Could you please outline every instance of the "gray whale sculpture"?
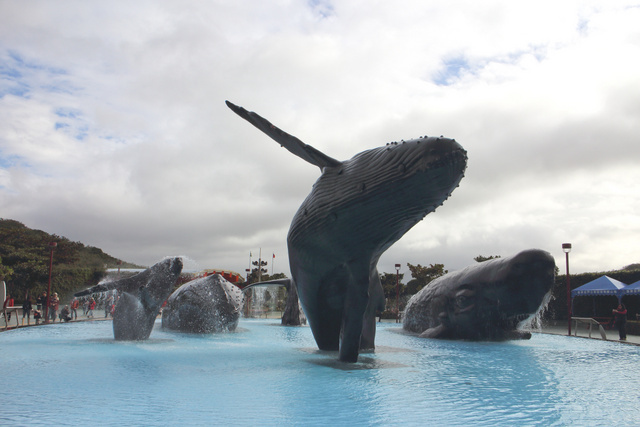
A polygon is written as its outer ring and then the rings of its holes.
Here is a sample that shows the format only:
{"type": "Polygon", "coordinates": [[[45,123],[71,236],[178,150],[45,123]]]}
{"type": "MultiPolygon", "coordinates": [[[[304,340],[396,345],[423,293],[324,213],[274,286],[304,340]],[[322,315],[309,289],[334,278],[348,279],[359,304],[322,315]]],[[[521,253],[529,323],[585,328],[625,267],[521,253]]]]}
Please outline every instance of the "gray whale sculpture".
{"type": "Polygon", "coordinates": [[[376,265],[382,253],[429,213],[433,211],[446,200],[462,179],[466,167],[467,153],[455,140],[439,137],[422,137],[361,152],[348,161],[337,161],[279,129],[257,114],[226,101],[230,108],[291,152],[321,169],[322,174],[293,218],[287,238],[291,278],[297,289],[298,295],[318,346],[322,350],[339,350],[339,360],[356,363],[360,349],[373,348],[375,337],[375,312],[384,308],[384,296],[376,265]]]}
{"type": "Polygon", "coordinates": [[[492,341],[525,338],[530,338],[530,333],[516,330],[518,323],[536,313],[554,284],[555,272],[555,260],[548,252],[536,249],[523,251],[511,257],[488,260],[442,276],[432,281],[410,299],[407,305],[403,321],[403,328],[408,331],[418,333],[421,337],[449,339],[480,340],[492,341]]]}
{"type": "Polygon", "coordinates": [[[242,290],[217,274],[193,280],[183,285],[174,292],[169,298],[162,314],[162,327],[166,329],[194,333],[210,333],[234,331],[238,324],[244,301],[242,290]]]}
{"type": "Polygon", "coordinates": [[[107,291],[115,289],[122,293],[117,301],[113,316],[113,323],[114,339],[119,340],[145,340],[149,338],[151,332],[162,305],[170,295],[181,273],[183,265],[182,259],[178,257],[165,259],[140,273],[127,278],[101,284],[75,294],[76,297],[107,291]]]}

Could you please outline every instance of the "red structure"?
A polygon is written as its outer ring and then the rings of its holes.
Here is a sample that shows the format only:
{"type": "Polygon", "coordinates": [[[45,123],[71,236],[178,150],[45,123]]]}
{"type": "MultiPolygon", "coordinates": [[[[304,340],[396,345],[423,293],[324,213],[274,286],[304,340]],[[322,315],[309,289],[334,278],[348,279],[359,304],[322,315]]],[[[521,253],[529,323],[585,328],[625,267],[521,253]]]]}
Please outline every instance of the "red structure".
{"type": "Polygon", "coordinates": [[[206,277],[210,275],[219,274],[228,281],[232,283],[241,288],[247,285],[246,284],[243,277],[238,273],[229,270],[215,269],[207,269],[202,272],[197,274],[195,278],[206,277]]]}

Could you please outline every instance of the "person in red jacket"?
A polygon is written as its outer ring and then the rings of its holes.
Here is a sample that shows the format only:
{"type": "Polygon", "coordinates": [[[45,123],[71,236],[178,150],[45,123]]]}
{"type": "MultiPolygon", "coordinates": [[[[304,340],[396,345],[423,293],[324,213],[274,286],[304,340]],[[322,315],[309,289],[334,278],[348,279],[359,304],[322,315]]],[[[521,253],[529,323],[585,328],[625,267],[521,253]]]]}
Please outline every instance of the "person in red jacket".
{"type": "Polygon", "coordinates": [[[96,302],[93,297],[92,299],[91,297],[89,304],[89,309],[87,315],[88,318],[93,318],[94,316],[94,310],[96,307],[96,302]]]}
{"type": "Polygon", "coordinates": [[[624,305],[620,303],[617,309],[613,309],[613,314],[615,318],[615,325],[619,332],[619,340],[626,340],[627,336],[626,335],[626,319],[627,311],[624,305]]]}
{"type": "MultiPolygon", "coordinates": [[[[3,305],[3,309],[5,309],[8,307],[13,307],[14,305],[14,299],[9,295],[7,295],[3,305]]],[[[12,320],[11,319],[11,312],[9,312],[7,313],[8,321],[12,320]]]]}
{"type": "Polygon", "coordinates": [[[79,300],[76,298],[74,298],[71,303],[71,318],[77,320],[78,314],[77,315],[77,310],[79,307],[79,300]]]}

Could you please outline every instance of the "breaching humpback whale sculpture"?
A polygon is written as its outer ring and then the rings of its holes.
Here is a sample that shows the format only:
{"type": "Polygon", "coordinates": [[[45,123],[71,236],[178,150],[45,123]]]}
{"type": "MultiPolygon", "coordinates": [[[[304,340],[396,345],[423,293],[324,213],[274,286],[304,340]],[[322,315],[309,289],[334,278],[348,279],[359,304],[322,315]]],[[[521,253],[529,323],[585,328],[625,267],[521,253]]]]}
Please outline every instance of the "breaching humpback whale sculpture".
{"type": "Polygon", "coordinates": [[[516,330],[518,323],[536,313],[554,284],[555,270],[555,259],[547,252],[535,249],[523,251],[512,257],[489,260],[440,277],[432,281],[410,299],[407,305],[403,321],[403,328],[408,331],[418,333],[421,337],[449,339],[484,340],[503,340],[523,338],[530,338],[530,333],[516,330]]]}
{"type": "Polygon", "coordinates": [[[422,137],[361,152],[348,161],[337,161],[279,129],[257,114],[226,101],[230,108],[291,152],[321,169],[322,174],[292,220],[287,240],[291,275],[318,347],[322,350],[339,350],[339,360],[356,363],[360,349],[373,348],[375,336],[375,312],[384,309],[384,296],[376,265],[383,252],[399,239],[426,215],[443,203],[457,186],[464,175],[467,159],[466,152],[455,140],[439,137],[422,137]]]}
{"type": "Polygon", "coordinates": [[[182,270],[183,263],[181,258],[177,257],[163,260],[142,272],[130,277],[97,285],[93,287],[75,294],[76,297],[107,291],[115,289],[122,293],[117,301],[113,316],[114,339],[119,340],[144,340],[148,339],[153,328],[154,323],[162,305],[170,295],[182,270]]]}
{"type": "Polygon", "coordinates": [[[219,274],[215,274],[194,280],[183,285],[174,292],[169,298],[162,314],[162,327],[171,330],[194,333],[209,333],[234,331],[237,327],[244,300],[242,291],[219,274]]]}

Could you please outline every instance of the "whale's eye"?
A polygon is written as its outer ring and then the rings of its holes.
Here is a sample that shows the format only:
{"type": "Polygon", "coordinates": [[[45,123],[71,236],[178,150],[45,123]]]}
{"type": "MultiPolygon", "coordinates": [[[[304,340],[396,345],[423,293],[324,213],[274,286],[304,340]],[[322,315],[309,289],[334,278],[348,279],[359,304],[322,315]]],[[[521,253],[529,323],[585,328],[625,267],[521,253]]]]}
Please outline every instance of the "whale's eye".
{"type": "Polygon", "coordinates": [[[464,296],[460,296],[456,297],[456,305],[461,308],[467,305],[468,301],[468,297],[464,296]]]}
{"type": "Polygon", "coordinates": [[[474,305],[475,297],[475,292],[471,289],[466,288],[461,290],[456,293],[455,298],[455,304],[458,309],[463,310],[468,308],[474,305]]]}

